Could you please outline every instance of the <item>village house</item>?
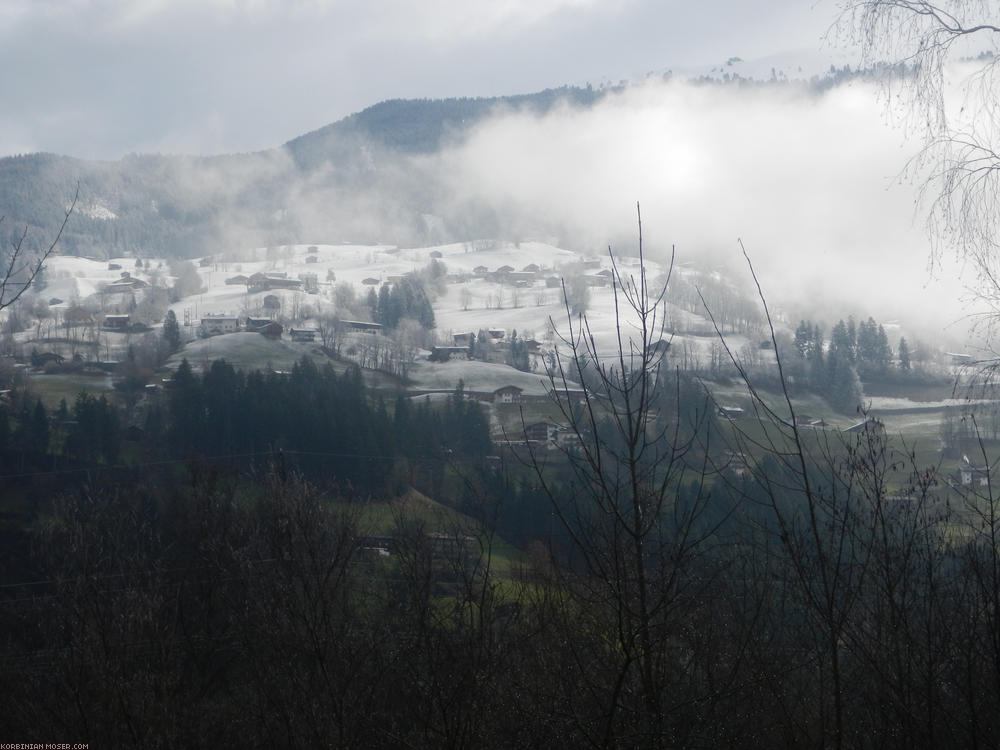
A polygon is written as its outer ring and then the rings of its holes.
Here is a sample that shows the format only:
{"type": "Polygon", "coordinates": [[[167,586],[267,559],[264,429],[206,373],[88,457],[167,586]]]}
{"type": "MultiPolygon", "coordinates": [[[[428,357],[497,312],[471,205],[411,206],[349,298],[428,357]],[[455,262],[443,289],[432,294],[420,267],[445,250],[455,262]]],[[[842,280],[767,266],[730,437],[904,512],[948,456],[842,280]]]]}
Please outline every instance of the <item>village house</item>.
{"type": "Polygon", "coordinates": [[[506,385],[493,391],[493,402],[499,404],[511,404],[520,403],[523,389],[512,385],[506,385]]]}
{"type": "Polygon", "coordinates": [[[556,430],[554,441],[557,448],[567,451],[577,451],[582,445],[583,439],[579,432],[573,429],[566,427],[561,427],[556,430]]]}
{"type": "Polygon", "coordinates": [[[340,324],[346,332],[357,333],[365,333],[373,335],[383,333],[383,328],[382,324],[370,322],[349,320],[341,320],[340,324]]]}
{"type": "Polygon", "coordinates": [[[525,440],[531,442],[544,445],[550,448],[554,448],[556,444],[555,440],[559,429],[556,425],[544,421],[540,421],[525,426],[524,431],[525,440]]]}
{"type": "Polygon", "coordinates": [[[201,318],[201,325],[200,336],[205,337],[219,334],[235,332],[240,330],[239,321],[238,317],[234,316],[220,315],[207,315],[201,318]]]}
{"type": "Polygon", "coordinates": [[[976,485],[985,487],[989,485],[990,481],[990,470],[989,466],[977,466],[972,464],[967,455],[963,455],[962,461],[959,471],[959,475],[960,483],[964,486],[976,485]]]}
{"type": "Polygon", "coordinates": [[[445,362],[452,358],[459,360],[467,360],[469,357],[469,346],[446,346],[444,347],[434,346],[428,358],[429,361],[441,362],[445,362]]]}
{"type": "Polygon", "coordinates": [[[269,338],[280,338],[283,331],[282,325],[268,318],[247,317],[245,330],[258,333],[269,338]]]}
{"type": "Polygon", "coordinates": [[[106,330],[115,331],[124,331],[128,329],[130,325],[130,316],[127,314],[112,314],[104,316],[102,327],[106,330]]]}
{"type": "Polygon", "coordinates": [[[302,288],[302,282],[297,279],[288,279],[286,273],[268,273],[266,274],[257,272],[251,275],[248,280],[248,285],[251,291],[265,291],[273,289],[291,289],[296,290],[302,288]]]}

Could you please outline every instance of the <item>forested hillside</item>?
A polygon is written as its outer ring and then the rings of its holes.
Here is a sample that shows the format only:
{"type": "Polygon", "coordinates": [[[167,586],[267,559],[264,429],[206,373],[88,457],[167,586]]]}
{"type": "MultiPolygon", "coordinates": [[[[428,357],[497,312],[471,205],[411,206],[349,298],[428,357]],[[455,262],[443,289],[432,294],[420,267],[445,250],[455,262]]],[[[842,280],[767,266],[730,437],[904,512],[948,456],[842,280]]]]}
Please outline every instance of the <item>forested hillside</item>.
{"type": "MultiPolygon", "coordinates": [[[[79,183],[81,200],[59,246],[62,253],[103,258],[127,254],[199,257],[232,247],[291,243],[301,239],[416,244],[427,240],[429,229],[422,216],[437,213],[441,190],[435,170],[410,158],[435,152],[446,143],[463,135],[498,107],[542,113],[562,102],[586,107],[603,94],[587,89],[563,88],[530,95],[490,98],[384,102],[268,151],[212,157],[173,155],[129,155],[116,162],[90,162],[55,154],[31,154],[0,159],[0,215],[6,218],[0,230],[6,247],[27,228],[27,249],[48,246],[79,183]]],[[[445,241],[492,235],[496,229],[485,208],[435,225],[435,240],[445,241]]]]}

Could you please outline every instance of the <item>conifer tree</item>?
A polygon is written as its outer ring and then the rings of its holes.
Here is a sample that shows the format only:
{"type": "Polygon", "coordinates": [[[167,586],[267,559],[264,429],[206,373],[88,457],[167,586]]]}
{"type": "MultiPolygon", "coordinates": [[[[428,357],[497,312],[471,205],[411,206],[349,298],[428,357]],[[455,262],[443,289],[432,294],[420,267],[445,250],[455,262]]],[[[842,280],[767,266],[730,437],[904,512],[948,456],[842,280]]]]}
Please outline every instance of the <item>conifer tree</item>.
{"type": "Polygon", "coordinates": [[[911,366],[909,345],[908,347],[905,337],[901,337],[899,342],[898,349],[899,368],[903,371],[909,371],[911,366]]]}

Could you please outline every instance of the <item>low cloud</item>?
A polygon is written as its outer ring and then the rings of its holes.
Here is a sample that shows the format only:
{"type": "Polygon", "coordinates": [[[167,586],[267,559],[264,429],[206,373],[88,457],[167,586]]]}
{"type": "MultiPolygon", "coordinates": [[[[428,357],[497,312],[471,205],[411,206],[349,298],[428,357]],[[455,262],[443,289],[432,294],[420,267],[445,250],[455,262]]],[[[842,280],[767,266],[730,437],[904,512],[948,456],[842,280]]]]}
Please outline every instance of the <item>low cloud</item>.
{"type": "Polygon", "coordinates": [[[792,308],[840,305],[840,314],[873,314],[884,319],[903,317],[939,327],[966,314],[957,264],[944,257],[935,274],[929,268],[931,248],[916,201],[916,186],[899,177],[916,146],[886,122],[886,113],[871,86],[857,81],[818,94],[804,85],[697,85],[680,81],[656,82],[608,97],[592,109],[563,108],[543,117],[521,112],[501,114],[479,127],[466,142],[444,154],[442,167],[459,202],[478,201],[508,213],[522,230],[558,226],[590,253],[619,241],[631,253],[636,232],[635,204],[641,203],[647,249],[662,254],[676,244],[679,259],[701,259],[742,270],[744,263],[737,239],[742,238],[771,297],[792,308]]]}

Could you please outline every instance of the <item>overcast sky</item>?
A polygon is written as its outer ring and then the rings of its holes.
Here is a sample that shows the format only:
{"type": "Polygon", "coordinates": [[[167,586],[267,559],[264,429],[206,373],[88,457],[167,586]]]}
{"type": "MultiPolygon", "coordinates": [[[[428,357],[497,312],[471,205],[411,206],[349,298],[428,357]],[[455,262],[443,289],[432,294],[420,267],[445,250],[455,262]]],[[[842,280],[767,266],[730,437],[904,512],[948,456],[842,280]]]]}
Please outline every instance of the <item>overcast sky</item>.
{"type": "Polygon", "coordinates": [[[0,155],[46,151],[93,159],[117,159],[130,152],[209,154],[267,149],[386,99],[516,94],[563,85],[633,80],[655,71],[712,68],[735,56],[751,61],[778,54],[835,56],[834,46],[821,41],[837,10],[831,0],[497,0],[0,0],[0,155]]]}

